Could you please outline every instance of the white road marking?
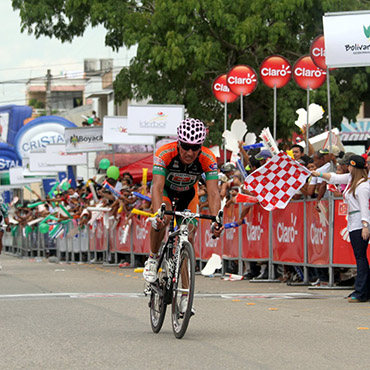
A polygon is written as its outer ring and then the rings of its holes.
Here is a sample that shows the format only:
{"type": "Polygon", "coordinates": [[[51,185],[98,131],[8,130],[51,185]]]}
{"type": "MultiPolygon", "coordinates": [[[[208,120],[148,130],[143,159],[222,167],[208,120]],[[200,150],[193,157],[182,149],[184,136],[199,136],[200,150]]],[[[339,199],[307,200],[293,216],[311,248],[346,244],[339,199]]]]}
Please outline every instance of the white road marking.
{"type": "MultiPolygon", "coordinates": [[[[142,293],[128,293],[100,292],[80,293],[77,292],[73,293],[50,293],[16,294],[0,295],[0,300],[32,299],[54,299],[58,298],[77,299],[125,298],[145,298],[146,296],[142,293]]],[[[313,293],[247,293],[249,294],[241,293],[228,294],[216,293],[201,293],[195,294],[195,298],[210,298],[233,299],[239,299],[243,300],[250,299],[304,299],[327,298],[336,298],[338,297],[311,294],[313,293]]]]}

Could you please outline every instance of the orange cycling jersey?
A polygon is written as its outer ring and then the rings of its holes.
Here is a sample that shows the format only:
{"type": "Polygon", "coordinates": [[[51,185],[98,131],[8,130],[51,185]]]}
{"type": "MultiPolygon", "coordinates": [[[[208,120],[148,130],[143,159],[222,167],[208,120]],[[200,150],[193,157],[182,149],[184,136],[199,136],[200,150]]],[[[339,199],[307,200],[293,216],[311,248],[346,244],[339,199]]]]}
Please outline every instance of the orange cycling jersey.
{"type": "Polygon", "coordinates": [[[165,189],[178,193],[186,192],[192,189],[198,182],[201,175],[205,173],[206,180],[218,179],[217,164],[216,159],[211,150],[203,146],[196,160],[189,165],[182,164],[179,154],[177,141],[161,146],[156,152],[154,160],[153,174],[156,174],[165,176],[165,189]]]}

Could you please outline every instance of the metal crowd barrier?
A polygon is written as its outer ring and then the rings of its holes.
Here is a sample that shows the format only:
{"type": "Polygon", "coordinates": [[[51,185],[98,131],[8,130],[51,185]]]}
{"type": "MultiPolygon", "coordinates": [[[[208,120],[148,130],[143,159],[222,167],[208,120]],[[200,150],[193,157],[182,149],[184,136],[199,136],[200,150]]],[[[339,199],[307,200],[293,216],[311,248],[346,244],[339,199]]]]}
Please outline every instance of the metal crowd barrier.
{"type": "MultiPolygon", "coordinates": [[[[245,220],[245,224],[237,228],[227,229],[221,239],[211,239],[209,221],[204,220],[200,221],[195,237],[194,249],[200,270],[214,252],[227,261],[235,261],[238,266],[238,273],[243,275],[243,262],[269,262],[268,279],[275,280],[274,265],[281,264],[302,267],[304,274],[304,282],[308,282],[308,267],[325,267],[329,269],[329,286],[334,284],[334,267],[355,267],[356,265],[346,229],[346,206],[341,198],[322,201],[322,210],[319,214],[314,208],[316,200],[293,201],[283,210],[266,211],[258,205],[253,205],[245,220]]],[[[76,220],[64,225],[64,234],[54,239],[47,234],[41,234],[36,227],[26,236],[21,226],[13,233],[6,232],[4,238],[4,247],[6,252],[19,257],[46,257],[54,255],[61,261],[72,262],[98,262],[116,264],[126,261],[131,267],[142,266],[142,259],[150,252],[149,234],[151,226],[143,216],[135,216],[131,219],[126,239],[125,239],[127,216],[123,213],[118,220],[110,217],[98,219],[91,225],[73,235],[70,233],[76,226],[76,220]]],[[[238,219],[242,209],[242,205],[234,205],[225,209],[224,223],[232,222],[238,219]]]]}

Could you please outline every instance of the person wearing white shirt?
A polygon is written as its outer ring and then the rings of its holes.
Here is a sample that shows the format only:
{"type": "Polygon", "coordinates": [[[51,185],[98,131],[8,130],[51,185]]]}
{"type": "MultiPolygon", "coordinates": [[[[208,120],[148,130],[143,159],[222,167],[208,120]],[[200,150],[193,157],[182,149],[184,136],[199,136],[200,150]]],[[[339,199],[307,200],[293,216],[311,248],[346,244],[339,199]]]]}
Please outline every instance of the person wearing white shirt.
{"type": "Polygon", "coordinates": [[[350,157],[349,166],[349,174],[324,173],[317,171],[312,172],[313,175],[324,179],[332,184],[347,184],[346,188],[343,193],[343,197],[348,206],[348,229],[351,243],[356,261],[357,269],[357,275],[355,285],[355,290],[348,298],[348,302],[367,302],[370,298],[370,274],[369,263],[367,257],[367,250],[369,239],[369,233],[370,212],[369,208],[370,188],[370,184],[368,180],[368,174],[365,159],[357,154],[350,157]]]}

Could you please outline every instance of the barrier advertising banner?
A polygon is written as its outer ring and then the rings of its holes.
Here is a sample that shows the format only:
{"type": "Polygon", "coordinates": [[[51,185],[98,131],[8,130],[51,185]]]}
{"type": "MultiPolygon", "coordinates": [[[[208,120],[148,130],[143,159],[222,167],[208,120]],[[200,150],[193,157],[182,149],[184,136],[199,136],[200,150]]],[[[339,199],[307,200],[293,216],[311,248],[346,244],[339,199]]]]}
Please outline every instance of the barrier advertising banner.
{"type": "Polygon", "coordinates": [[[98,126],[96,127],[70,128],[65,129],[64,133],[66,152],[69,153],[91,152],[102,151],[111,151],[111,145],[105,144],[103,142],[103,126],[98,126]]]}
{"type": "Polygon", "coordinates": [[[343,67],[366,66],[370,66],[370,10],[365,11],[353,12],[328,13],[323,16],[323,23],[325,42],[326,65],[329,67],[343,67]]]}
{"type": "MultiPolygon", "coordinates": [[[[113,236],[115,239],[116,250],[119,252],[130,252],[131,250],[131,242],[130,237],[127,237],[124,241],[123,236],[125,229],[125,228],[127,221],[126,217],[121,217],[116,229],[112,228],[113,232],[113,236]]],[[[131,228],[134,226],[130,226],[130,231],[131,233],[131,228]]],[[[129,235],[131,235],[130,232],[129,235]]]]}
{"type": "Polygon", "coordinates": [[[134,229],[133,240],[132,239],[133,245],[133,250],[135,253],[142,254],[149,254],[150,250],[150,241],[149,234],[151,226],[150,223],[146,223],[146,218],[144,217],[139,218],[141,219],[135,218],[133,220],[133,225],[134,229]]]}
{"type": "MultiPolygon", "coordinates": [[[[223,256],[231,258],[237,258],[239,254],[239,228],[235,227],[236,228],[230,228],[225,230],[224,237],[224,241],[223,256]]],[[[239,214],[239,206],[233,206],[229,207],[224,207],[224,224],[231,222],[237,221],[239,214]]]]}
{"type": "Polygon", "coordinates": [[[177,127],[184,118],[184,105],[128,105],[128,128],[127,133],[130,135],[142,135],[165,136],[173,136],[177,135],[177,127]]]}
{"type": "Polygon", "coordinates": [[[46,148],[46,154],[45,154],[48,159],[48,164],[51,165],[87,165],[87,153],[67,153],[65,144],[57,144],[55,145],[48,145],[46,148]]]}
{"type": "Polygon", "coordinates": [[[210,228],[210,221],[208,220],[200,219],[202,234],[200,235],[201,241],[201,260],[207,260],[212,257],[213,252],[221,256],[223,255],[223,247],[222,238],[212,239],[212,234],[210,228]]]}
{"type": "MultiPolygon", "coordinates": [[[[341,200],[335,201],[334,226],[333,256],[333,265],[352,265],[356,266],[356,262],[353,250],[350,242],[349,235],[347,228],[347,205],[341,200]]],[[[369,261],[370,259],[370,248],[367,248],[367,254],[369,261]]]]}
{"type": "Polygon", "coordinates": [[[330,261],[329,258],[329,205],[327,200],[321,200],[322,207],[321,212],[317,212],[315,208],[315,202],[307,202],[306,205],[307,244],[308,252],[308,263],[318,265],[328,265],[330,261]]]}
{"type": "Polygon", "coordinates": [[[243,232],[242,240],[244,241],[242,251],[242,258],[253,259],[268,259],[269,255],[269,212],[265,210],[259,205],[254,205],[250,210],[245,219],[246,220],[246,224],[242,226],[242,234],[243,232]]]}
{"type": "Polygon", "coordinates": [[[302,216],[304,213],[304,207],[303,203],[289,203],[287,207],[283,210],[277,209],[273,211],[273,223],[272,227],[273,231],[273,260],[281,262],[304,263],[304,226],[303,228],[304,219],[302,216]]]}
{"type": "Polygon", "coordinates": [[[113,117],[105,116],[103,122],[103,142],[106,144],[117,144],[126,145],[124,144],[133,145],[154,145],[155,137],[151,135],[128,135],[128,117],[122,116],[115,116],[113,117]]]}
{"type": "Polygon", "coordinates": [[[46,154],[46,151],[41,151],[35,152],[31,151],[29,155],[29,162],[30,166],[29,167],[30,171],[34,171],[55,172],[63,172],[67,171],[67,167],[64,165],[49,165],[50,161],[49,162],[49,158],[46,154]]]}

